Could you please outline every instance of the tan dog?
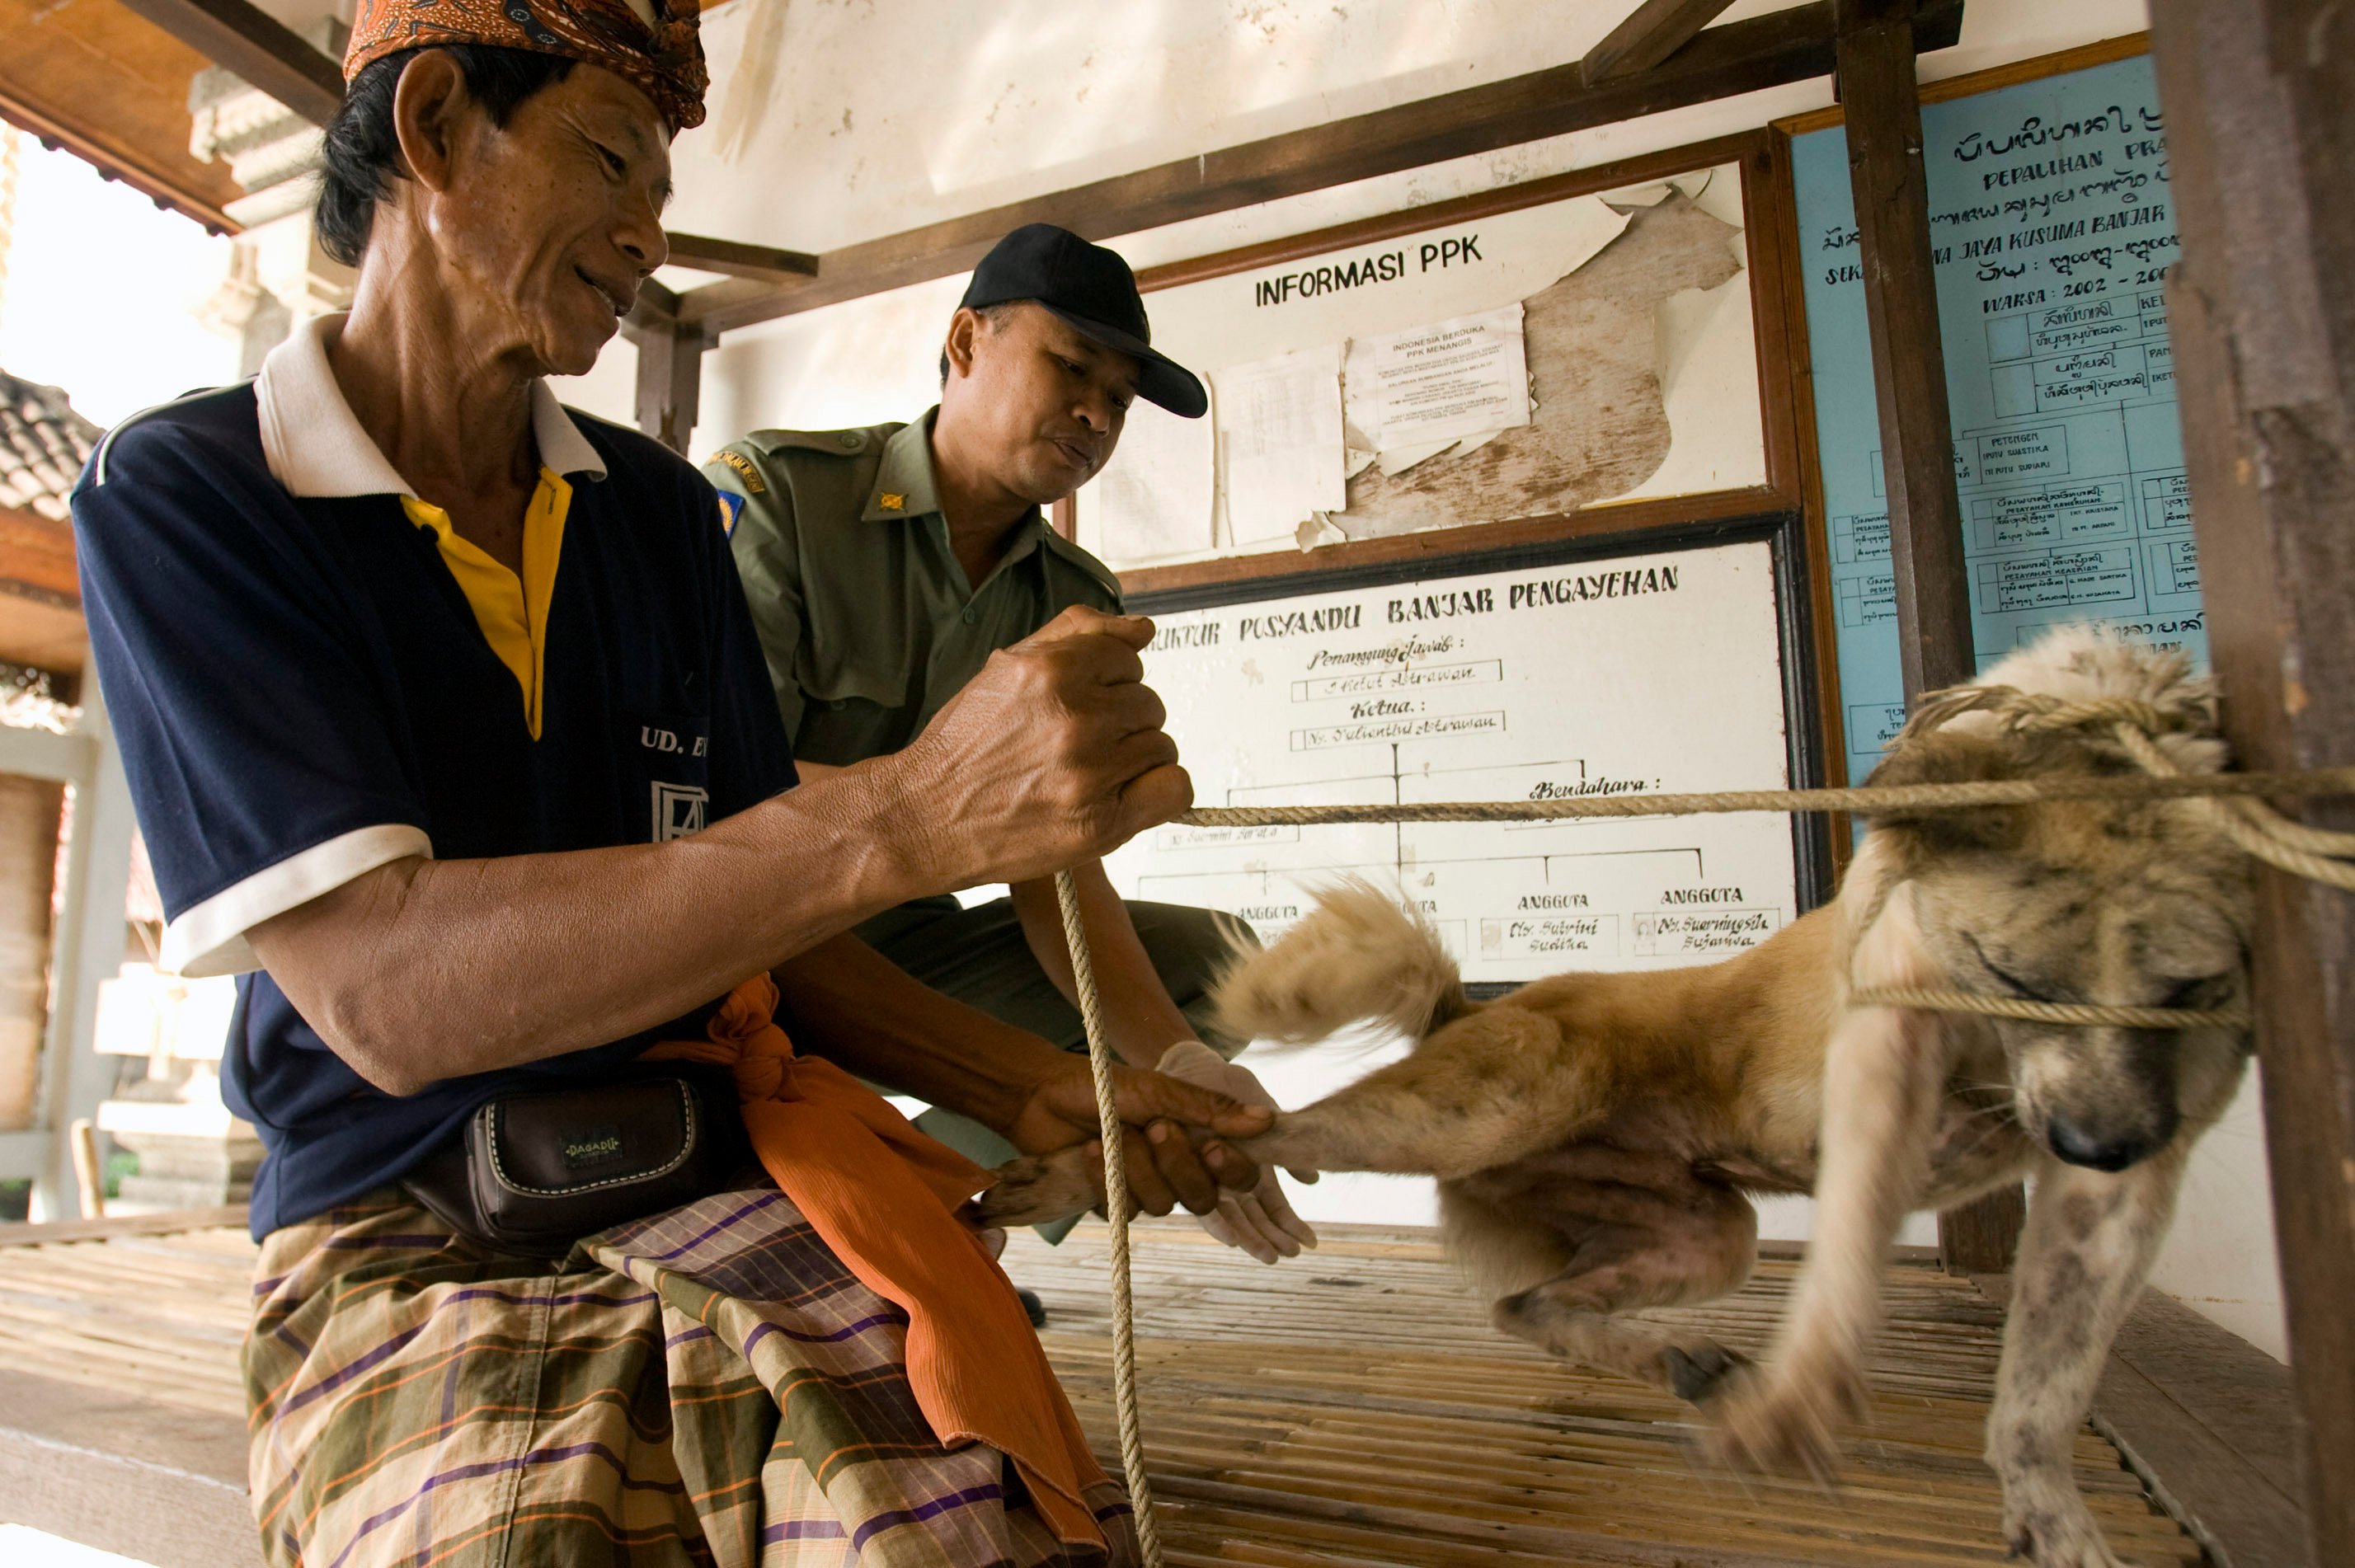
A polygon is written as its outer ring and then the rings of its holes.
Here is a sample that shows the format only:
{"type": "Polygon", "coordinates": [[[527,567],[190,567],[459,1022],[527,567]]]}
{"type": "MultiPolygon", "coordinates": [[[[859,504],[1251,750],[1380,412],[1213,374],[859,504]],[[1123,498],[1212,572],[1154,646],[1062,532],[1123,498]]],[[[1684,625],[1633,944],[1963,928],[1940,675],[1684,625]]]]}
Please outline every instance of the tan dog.
{"type": "MultiPolygon", "coordinates": [[[[1864,1351],[1879,1325],[1881,1270],[1902,1217],[2033,1177],[1986,1455],[2003,1485],[2009,1544],[2044,1568],[2103,1568],[2115,1563],[2071,1478],[2071,1450],[2111,1340],[2164,1237],[2190,1147],[2232,1100],[2251,1049],[2240,1031],[2066,1027],[1849,1005],[1851,989],[1919,985],[2073,1001],[2217,1008],[2243,999],[2251,895],[2247,869],[2197,800],[2140,804],[2072,802],[1875,821],[1836,902],[1730,961],[1677,971],[1558,976],[1486,1004],[1468,1002],[1436,934],[1389,897],[1364,884],[1341,886],[1272,948],[1241,961],[1220,992],[1227,1026],[1259,1039],[1316,1041],[1357,1018],[1384,1018],[1421,1041],[1412,1054],[1298,1112],[1241,1146],[1263,1164],[1436,1175],[1449,1241],[1496,1301],[1498,1327],[1573,1360],[1623,1372],[1700,1404],[1718,1419],[1714,1447],[1734,1464],[1830,1472],[1839,1425],[1861,1410],[1864,1351]],[[1752,1193],[1815,1192],[1819,1207],[1804,1276],[1763,1371],[1713,1343],[1614,1316],[1632,1309],[1707,1301],[1740,1287],[1756,1253],[1752,1193]]],[[[2069,630],[1992,670],[1986,681],[2068,700],[2125,695],[2148,701],[2179,727],[2162,745],[2186,772],[2222,767],[2211,690],[2181,661],[2069,630]]],[[[1991,714],[1931,709],[1901,736],[1874,783],[2131,771],[2113,742],[2015,733],[1991,714]]],[[[975,1207],[985,1223],[1013,1225],[1078,1211],[1096,1201],[1092,1171],[1069,1152],[1009,1165],[975,1207]]]]}

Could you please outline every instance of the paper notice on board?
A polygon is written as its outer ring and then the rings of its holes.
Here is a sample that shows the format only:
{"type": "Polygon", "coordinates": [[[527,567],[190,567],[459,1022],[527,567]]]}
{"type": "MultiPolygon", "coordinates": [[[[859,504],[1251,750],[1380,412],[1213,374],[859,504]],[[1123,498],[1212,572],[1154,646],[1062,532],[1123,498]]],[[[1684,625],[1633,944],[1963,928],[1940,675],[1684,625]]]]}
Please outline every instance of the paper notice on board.
{"type": "Polygon", "coordinates": [[[1142,401],[1132,407],[1112,460],[1097,479],[1080,492],[1082,537],[1107,560],[1117,563],[1204,552],[1213,547],[1214,460],[1212,420],[1183,418],[1142,401]]]}
{"type": "Polygon", "coordinates": [[[1340,381],[1341,347],[1334,344],[1231,367],[1213,376],[1213,412],[1231,542],[1241,545],[1294,537],[1297,526],[1316,513],[1341,511],[1347,502],[1340,381]]]}
{"type": "Polygon", "coordinates": [[[1350,341],[1345,374],[1349,424],[1386,454],[1403,449],[1443,447],[1467,437],[1529,424],[1530,414],[1521,302],[1497,310],[1458,317],[1401,333],[1350,341]]]}

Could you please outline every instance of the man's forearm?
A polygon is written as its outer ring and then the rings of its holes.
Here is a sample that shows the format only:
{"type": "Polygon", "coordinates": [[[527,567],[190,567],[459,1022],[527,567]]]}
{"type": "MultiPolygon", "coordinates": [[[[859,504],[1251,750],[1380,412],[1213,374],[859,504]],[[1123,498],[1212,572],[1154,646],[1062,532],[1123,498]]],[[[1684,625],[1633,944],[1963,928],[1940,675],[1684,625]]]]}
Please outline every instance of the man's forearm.
{"type": "MultiPolygon", "coordinates": [[[[1194,1030],[1173,1001],[1137,936],[1125,906],[1097,861],[1074,867],[1074,878],[1104,1014],[1108,1045],[1124,1063],[1147,1069],[1156,1065],[1163,1051],[1178,1041],[1194,1038],[1194,1030]]],[[[1073,1005],[1078,1006],[1076,984],[1053,878],[1015,885],[1010,891],[1028,943],[1045,973],[1073,1005]]]]}
{"type": "Polygon", "coordinates": [[[665,843],[473,861],[405,860],[377,869],[252,930],[254,951],[330,1046],[388,1093],[409,1093],[439,1079],[526,1063],[623,1037],[674,1018],[887,906],[937,889],[889,775],[862,767],[780,796],[691,836],[665,843]]]}
{"type": "Polygon", "coordinates": [[[1026,879],[1124,841],[1187,805],[1191,789],[1141,673],[1150,622],[1071,608],[1039,633],[996,653],[903,752],[866,761],[670,843],[440,863],[412,858],[378,868],[254,927],[248,935],[263,965],[333,1051],[380,1088],[404,1095],[442,1078],[528,1062],[615,1040],[671,1019],[869,915],[916,895],[983,883],[1026,879]]]}
{"type": "Polygon", "coordinates": [[[798,1050],[814,1053],[890,1088],[964,1115],[1003,1134],[1011,1127],[1023,1103],[1042,1075],[1060,1066],[1060,1054],[1046,1042],[922,985],[854,936],[842,935],[813,947],[775,967],[786,1024],[798,1050]]]}

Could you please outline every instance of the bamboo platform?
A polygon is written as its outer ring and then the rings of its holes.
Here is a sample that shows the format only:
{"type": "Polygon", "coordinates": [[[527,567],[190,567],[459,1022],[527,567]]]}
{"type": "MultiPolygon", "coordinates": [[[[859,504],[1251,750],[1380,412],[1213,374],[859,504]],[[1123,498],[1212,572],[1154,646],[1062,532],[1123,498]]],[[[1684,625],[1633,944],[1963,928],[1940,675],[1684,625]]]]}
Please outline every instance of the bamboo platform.
{"type": "MultiPolygon", "coordinates": [[[[1829,1497],[1801,1482],[1731,1480],[1690,1458],[1691,1412],[1618,1378],[1582,1374],[1496,1333],[1427,1234],[1337,1227],[1317,1253],[1271,1270],[1211,1242],[1188,1222],[1147,1222],[1139,1227],[1136,1283],[1146,1433],[1171,1563],[1199,1568],[1431,1568],[1459,1564],[1604,1564],[1638,1568],[1823,1568],[2003,1562],[1997,1487],[1979,1459],[2001,1314],[1970,1282],[1918,1264],[1891,1270],[1891,1325],[1875,1359],[1874,1427],[1851,1446],[1842,1491],[1829,1497]]],[[[0,1248],[0,1368],[120,1397],[124,1392],[242,1427],[236,1351],[248,1307],[251,1247],[240,1230],[209,1229],[0,1248]]],[[[1109,1469],[1114,1459],[1103,1227],[1092,1224],[1052,1250],[1025,1234],[1008,1247],[1008,1270],[1050,1305],[1045,1343],[1109,1469]]],[[[2143,1568],[2200,1564],[2203,1554],[2089,1426],[2077,1440],[2079,1478],[2121,1559],[2143,1568]]],[[[1756,1352],[1780,1310],[1796,1266],[1768,1260],[1745,1292],[1714,1307],[1657,1316],[1702,1327],[1733,1347],[1756,1352]]]]}
{"type": "MultiPolygon", "coordinates": [[[[1969,1281],[1917,1265],[1891,1269],[1890,1327],[1874,1359],[1874,1429],[1850,1446],[1842,1491],[1832,1498],[1800,1481],[1734,1481],[1690,1458],[1690,1408],[1623,1379],[1581,1372],[1497,1332],[1428,1234],[1330,1227],[1319,1250],[1271,1270],[1212,1242],[1188,1221],[1140,1225],[1135,1264],[1139,1372],[1148,1461],[1162,1507],[1162,1533],[1172,1564],[1317,1568],[1550,1564],[1710,1568],[2003,1563],[1998,1487],[1980,1457],[2002,1314],[1969,1281]]],[[[1115,1468],[1103,1226],[1092,1224],[1052,1250],[1024,1235],[1008,1247],[1008,1271],[1049,1303],[1046,1346],[1107,1467],[1115,1468]]],[[[2087,1426],[2077,1439],[2078,1477],[2116,1552],[2139,1568],[2202,1563],[2200,1547],[2151,1502],[2115,1448],[2087,1426]]],[[[1753,1355],[1763,1347],[1796,1274],[1796,1263],[1764,1261],[1745,1291],[1711,1308],[1646,1315],[1693,1326],[1753,1355]]]]}

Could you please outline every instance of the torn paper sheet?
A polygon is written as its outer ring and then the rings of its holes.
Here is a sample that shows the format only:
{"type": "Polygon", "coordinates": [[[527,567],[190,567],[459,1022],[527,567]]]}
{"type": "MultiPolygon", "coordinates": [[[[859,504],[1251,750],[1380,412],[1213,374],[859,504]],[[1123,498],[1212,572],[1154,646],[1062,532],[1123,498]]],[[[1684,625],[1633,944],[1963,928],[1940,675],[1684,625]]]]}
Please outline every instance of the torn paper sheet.
{"type": "Polygon", "coordinates": [[[1726,489],[1763,480],[1764,470],[1764,433],[1757,383],[1753,323],[1748,274],[1741,273],[1712,288],[1684,290],[1661,302],[1655,318],[1660,386],[1673,439],[1659,468],[1620,499],[1685,494],[1726,489]]]}
{"type": "Polygon", "coordinates": [[[1518,302],[1502,309],[1453,318],[1405,332],[1351,340],[1344,369],[1348,423],[1384,454],[1384,471],[1395,472],[1392,455],[1418,448],[1426,458],[1469,435],[1527,425],[1529,419],[1529,382],[1523,338],[1523,306],[1518,302]]]}
{"type": "Polygon", "coordinates": [[[1298,525],[1295,540],[1301,550],[1309,551],[1327,545],[1347,542],[1348,535],[1326,514],[1321,513],[1298,525]]]}
{"type": "MultiPolygon", "coordinates": [[[[1631,211],[1624,236],[1583,267],[1528,298],[1524,327],[1533,394],[1531,420],[1473,450],[1468,437],[1454,450],[1393,476],[1371,466],[1349,482],[1350,508],[1336,520],[1354,539],[1518,516],[1561,514],[1643,485],[1668,456],[1672,432],[1661,379],[1662,362],[1681,366],[1678,395],[1709,383],[1719,333],[1736,355],[1748,355],[1746,293],[1723,308],[1739,321],[1693,323],[1708,328],[1707,349],[1664,355],[1655,329],[1661,302],[1687,290],[1710,290],[1743,275],[1726,241],[1735,231],[1680,196],[1631,211]]],[[[1722,475],[1715,489],[1764,482],[1754,356],[1738,359],[1752,389],[1747,407],[1677,415],[1676,441],[1722,475]]]]}
{"type": "Polygon", "coordinates": [[[1081,538],[1109,562],[1123,563],[1209,551],[1213,546],[1215,463],[1211,418],[1185,419],[1141,400],[1132,407],[1110,462],[1099,477],[1078,493],[1081,538]]]}
{"type": "Polygon", "coordinates": [[[1453,439],[1435,442],[1383,450],[1378,455],[1382,472],[1389,475],[1401,473],[1431,458],[1452,450],[1457,444],[1453,439]]]}
{"type": "Polygon", "coordinates": [[[1559,260],[1549,281],[1557,281],[1586,265],[1624,233],[1630,221],[1629,214],[1618,210],[1602,197],[1590,196],[1561,204],[1550,212],[1550,227],[1560,234],[1559,260]]]}
{"type": "Polygon", "coordinates": [[[1347,503],[1340,381],[1341,347],[1337,343],[1232,367],[1213,374],[1213,404],[1223,496],[1231,542],[1241,546],[1294,537],[1297,525],[1317,512],[1339,512],[1347,503]]]}
{"type": "Polygon", "coordinates": [[[1667,181],[1653,184],[1626,186],[1599,194],[1599,199],[1616,207],[1648,207],[1656,206],[1669,195],[1672,187],[1667,181]]]}
{"type": "Polygon", "coordinates": [[[1739,230],[1747,225],[1742,183],[1734,165],[1726,164],[1709,171],[1708,177],[1686,193],[1698,207],[1739,230]]]}

